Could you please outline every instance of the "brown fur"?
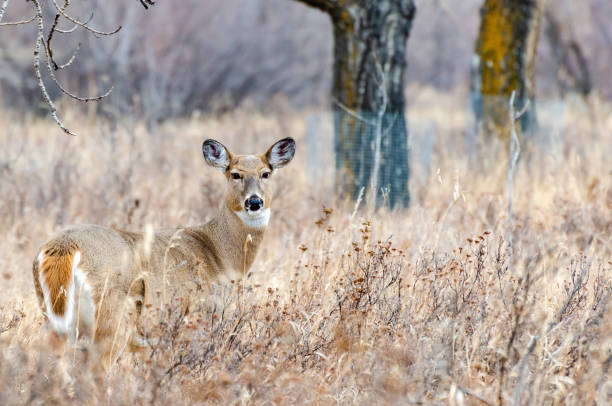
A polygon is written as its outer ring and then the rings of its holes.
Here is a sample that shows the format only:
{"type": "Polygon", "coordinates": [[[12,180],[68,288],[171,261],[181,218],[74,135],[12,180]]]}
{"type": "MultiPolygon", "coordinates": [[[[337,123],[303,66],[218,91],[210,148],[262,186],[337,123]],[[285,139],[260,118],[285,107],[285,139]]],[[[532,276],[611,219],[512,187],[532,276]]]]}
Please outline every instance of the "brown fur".
{"type": "Polygon", "coordinates": [[[40,283],[41,277],[43,282],[49,291],[52,310],[56,315],[61,316],[65,313],[66,309],[67,293],[72,275],[72,270],[74,255],[78,249],[78,245],[73,241],[68,238],[59,238],[49,242],[42,247],[44,258],[43,263],[35,267],[35,273],[34,277],[39,300],[44,300],[40,283]]]}
{"type": "Polygon", "coordinates": [[[265,172],[273,170],[267,162],[265,155],[239,155],[231,157],[230,164],[225,174],[229,182],[229,189],[226,195],[226,203],[232,211],[240,211],[244,203],[242,199],[246,191],[260,191],[263,195],[267,197],[264,201],[264,208],[269,208],[272,198],[269,182],[260,177],[265,172]],[[235,172],[244,177],[240,182],[232,182],[231,174],[235,172]]]}
{"type": "Polygon", "coordinates": [[[227,189],[219,213],[209,222],[200,226],[156,231],[150,234],[124,231],[95,225],[82,225],[69,228],[43,246],[44,263],[40,264],[36,258],[33,267],[35,288],[44,309],[43,294],[37,275],[42,274],[51,294],[53,312],[60,316],[66,312],[66,292],[71,282],[74,253],[78,250],[81,256],[79,268],[83,273],[95,308],[95,320],[79,315],[79,332],[101,345],[106,368],[125,347],[138,348],[144,342],[142,321],[145,309],[162,305],[178,293],[186,299],[186,307],[191,297],[211,284],[240,278],[252,265],[266,229],[265,225],[254,228],[243,221],[246,197],[256,194],[263,199],[265,209],[269,208],[272,197],[271,179],[264,178],[264,172],[270,178],[273,171],[287,163],[293,157],[294,141],[286,138],[274,145],[286,145],[293,142],[291,153],[273,166],[266,160],[269,153],[262,155],[233,155],[218,142],[214,142],[210,150],[203,149],[206,161],[211,165],[224,170],[227,181],[227,189]],[[232,172],[240,172],[241,179],[232,179],[232,172]]]}

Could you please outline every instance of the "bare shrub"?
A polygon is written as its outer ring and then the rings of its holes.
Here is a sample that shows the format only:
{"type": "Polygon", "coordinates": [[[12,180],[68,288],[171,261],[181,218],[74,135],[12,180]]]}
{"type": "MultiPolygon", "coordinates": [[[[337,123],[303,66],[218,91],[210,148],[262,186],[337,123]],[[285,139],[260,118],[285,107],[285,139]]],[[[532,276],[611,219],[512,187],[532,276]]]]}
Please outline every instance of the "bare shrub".
{"type": "MultiPolygon", "coordinates": [[[[612,255],[612,182],[609,175],[608,139],[604,133],[587,131],[593,125],[579,109],[567,109],[560,161],[531,159],[515,176],[511,226],[512,253],[506,244],[508,187],[495,173],[478,172],[457,146],[466,125],[465,113],[455,108],[465,99],[459,94],[439,94],[430,88],[420,89],[422,107],[415,106],[407,113],[418,129],[433,121],[437,134],[431,149],[431,173],[417,185],[416,198],[408,211],[378,211],[368,217],[310,181],[303,149],[280,177],[272,223],[254,267],[245,279],[219,290],[219,298],[188,302],[176,296],[160,307],[147,309],[144,324],[149,347],[137,353],[125,352],[107,376],[98,364],[95,345],[66,343],[47,329],[32,287],[31,262],[41,242],[66,223],[92,222],[132,229],[171,227],[202,222],[216,210],[222,179],[204,168],[200,147],[203,137],[214,137],[237,147],[238,153],[265,149],[270,140],[289,133],[305,146],[306,119],[285,105],[280,116],[248,108],[221,115],[166,122],[150,133],[142,121],[120,120],[113,126],[89,115],[73,116],[92,128],[87,137],[47,137],[53,123],[14,119],[2,111],[0,123],[7,130],[0,134],[0,285],[4,293],[0,298],[0,404],[183,404],[187,403],[368,404],[610,404],[612,255]]],[[[599,101],[600,117],[612,117],[610,104],[599,101]]],[[[612,129],[609,118],[595,124],[612,129]]],[[[331,162],[318,173],[330,176],[331,162]]],[[[507,162],[499,162],[501,172],[507,170],[507,162]]]]}

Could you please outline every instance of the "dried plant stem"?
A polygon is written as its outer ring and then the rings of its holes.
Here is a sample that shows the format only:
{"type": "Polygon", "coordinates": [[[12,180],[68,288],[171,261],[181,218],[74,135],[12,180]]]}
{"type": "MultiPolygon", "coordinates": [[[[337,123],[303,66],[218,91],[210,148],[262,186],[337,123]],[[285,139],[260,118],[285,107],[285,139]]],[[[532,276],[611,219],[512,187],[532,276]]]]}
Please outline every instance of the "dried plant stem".
{"type": "Polygon", "coordinates": [[[522,322],[522,317],[525,312],[525,305],[531,285],[531,276],[528,269],[523,284],[517,288],[514,293],[513,306],[512,328],[510,336],[505,349],[505,354],[502,355],[499,364],[499,378],[497,394],[498,404],[503,406],[503,391],[506,381],[506,375],[508,371],[507,363],[509,359],[509,355],[515,340],[520,333],[520,329],[522,322]],[[519,300],[518,293],[522,287],[522,296],[519,300]]]}
{"type": "Polygon", "coordinates": [[[508,199],[507,220],[506,240],[510,248],[512,248],[512,234],[511,230],[512,224],[513,183],[514,179],[515,167],[519,157],[521,149],[520,141],[516,129],[516,123],[526,111],[529,105],[529,100],[527,100],[524,106],[519,112],[515,113],[514,106],[516,92],[513,90],[510,97],[509,104],[509,115],[510,137],[510,160],[508,170],[508,191],[509,195],[508,199]]]}
{"type": "Polygon", "coordinates": [[[337,99],[333,97],[333,103],[337,105],[339,107],[345,112],[351,116],[365,123],[375,126],[376,122],[369,120],[356,112],[352,110],[337,99]]]}
{"type": "Polygon", "coordinates": [[[360,205],[363,198],[364,191],[364,187],[361,187],[357,198],[355,203],[353,212],[352,213],[350,218],[350,222],[352,223],[358,211],[360,205]]]}
{"type": "Polygon", "coordinates": [[[376,66],[380,76],[379,89],[382,99],[382,103],[377,114],[377,118],[375,128],[375,137],[374,160],[370,184],[369,199],[369,208],[371,213],[376,209],[376,201],[378,186],[379,188],[378,181],[380,167],[381,153],[381,146],[383,134],[383,120],[387,109],[388,97],[386,90],[386,73],[376,57],[376,66]]]}
{"type": "Polygon", "coordinates": [[[493,406],[493,403],[489,401],[482,396],[469,389],[462,386],[457,386],[457,389],[466,394],[489,406],[493,406]]]}
{"type": "Polygon", "coordinates": [[[248,269],[247,268],[247,263],[248,245],[253,242],[253,240],[251,234],[247,234],[247,236],[243,245],[243,275],[246,275],[248,269]]]}
{"type": "MultiPolygon", "coordinates": [[[[553,320],[549,323],[544,332],[539,334],[544,336],[551,331],[559,324],[566,313],[570,304],[573,300],[578,292],[582,287],[584,281],[590,267],[590,263],[586,263],[577,275],[573,275],[573,286],[571,291],[553,320]]],[[[516,386],[515,386],[513,394],[513,403],[516,405],[520,404],[520,395],[524,389],[525,379],[526,378],[524,373],[528,358],[534,350],[539,339],[539,335],[533,335],[527,349],[520,362],[518,377],[516,386]]]]}

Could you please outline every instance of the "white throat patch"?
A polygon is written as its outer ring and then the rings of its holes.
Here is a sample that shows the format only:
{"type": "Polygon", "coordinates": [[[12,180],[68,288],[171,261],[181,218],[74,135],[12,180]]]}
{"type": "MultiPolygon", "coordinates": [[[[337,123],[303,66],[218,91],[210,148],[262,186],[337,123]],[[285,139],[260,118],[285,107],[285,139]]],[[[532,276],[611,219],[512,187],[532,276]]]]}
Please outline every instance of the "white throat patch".
{"type": "Polygon", "coordinates": [[[242,221],[247,227],[254,228],[262,228],[267,227],[269,221],[270,215],[270,209],[268,208],[256,212],[252,212],[244,210],[235,213],[242,221]]]}

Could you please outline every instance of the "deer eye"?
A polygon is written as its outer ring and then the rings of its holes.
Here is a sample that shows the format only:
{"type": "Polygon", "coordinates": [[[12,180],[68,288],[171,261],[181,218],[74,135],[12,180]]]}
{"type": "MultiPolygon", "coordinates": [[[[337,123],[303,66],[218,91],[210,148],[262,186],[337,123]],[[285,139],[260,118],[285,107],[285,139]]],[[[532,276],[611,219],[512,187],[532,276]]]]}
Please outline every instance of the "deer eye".
{"type": "Polygon", "coordinates": [[[233,179],[235,180],[242,179],[242,177],[239,173],[235,172],[231,173],[232,180],[233,179]]]}
{"type": "Polygon", "coordinates": [[[260,176],[265,179],[269,178],[270,174],[270,172],[265,172],[260,176]]]}

